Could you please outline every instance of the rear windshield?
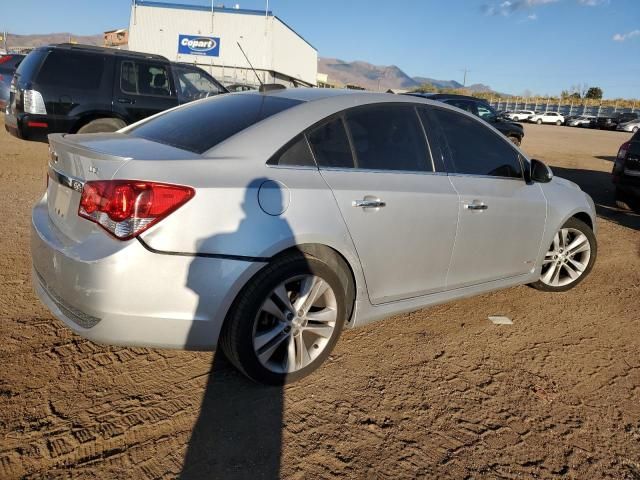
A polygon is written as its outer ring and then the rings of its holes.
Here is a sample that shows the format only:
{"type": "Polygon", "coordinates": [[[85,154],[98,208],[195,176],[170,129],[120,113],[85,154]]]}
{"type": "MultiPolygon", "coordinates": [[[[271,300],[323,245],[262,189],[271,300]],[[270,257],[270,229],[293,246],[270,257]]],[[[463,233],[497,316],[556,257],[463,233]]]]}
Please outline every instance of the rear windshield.
{"type": "Polygon", "coordinates": [[[301,103],[302,101],[251,93],[226,94],[195,102],[161,115],[128,131],[129,135],[146,139],[201,154],[235,134],[264,119],[301,103]]]}
{"type": "Polygon", "coordinates": [[[20,75],[23,80],[28,81],[32,81],[40,66],[43,59],[47,53],[45,50],[34,50],[25,57],[19,65],[16,71],[17,74],[20,75]]]}

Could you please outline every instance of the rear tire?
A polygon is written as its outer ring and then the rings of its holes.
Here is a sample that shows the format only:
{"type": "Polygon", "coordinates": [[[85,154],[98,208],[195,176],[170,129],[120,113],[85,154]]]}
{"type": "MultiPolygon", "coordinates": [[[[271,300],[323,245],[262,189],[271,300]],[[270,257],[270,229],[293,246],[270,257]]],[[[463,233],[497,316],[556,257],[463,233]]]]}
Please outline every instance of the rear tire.
{"type": "Polygon", "coordinates": [[[562,124],[562,123],[559,119],[557,122],[556,120],[556,125],[559,126],[563,125],[562,124]]]}
{"type": "Polygon", "coordinates": [[[543,123],[542,120],[543,119],[539,119],[535,122],[539,125],[541,125],[543,123]]]}
{"type": "Polygon", "coordinates": [[[638,132],[639,128],[640,127],[635,126],[637,127],[635,127],[632,129],[632,133],[634,133],[634,134],[638,132]]]}
{"type": "Polygon", "coordinates": [[[353,303],[347,279],[347,274],[336,261],[316,257],[296,250],[277,258],[255,275],[238,296],[227,317],[221,333],[220,344],[225,355],[235,367],[255,382],[271,385],[281,385],[296,381],[313,372],[326,360],[338,339],[353,303]],[[316,297],[312,293],[316,285],[321,285],[317,291],[326,287],[312,303],[305,300],[305,285],[309,286],[307,299],[316,297]]]}
{"type": "Polygon", "coordinates": [[[555,235],[553,241],[543,259],[543,264],[540,279],[529,285],[541,291],[554,292],[563,292],[573,288],[588,276],[595,262],[597,255],[597,243],[594,233],[588,225],[573,216],[563,225],[555,235]]]}
{"type": "Polygon", "coordinates": [[[100,118],[91,121],[85,125],[80,128],[77,132],[78,134],[95,133],[105,133],[114,132],[126,126],[125,122],[119,119],[115,118],[100,118]]]}
{"type": "Polygon", "coordinates": [[[625,194],[616,187],[615,194],[615,203],[618,208],[624,210],[628,210],[632,211],[636,213],[640,213],[640,200],[625,194]]]}

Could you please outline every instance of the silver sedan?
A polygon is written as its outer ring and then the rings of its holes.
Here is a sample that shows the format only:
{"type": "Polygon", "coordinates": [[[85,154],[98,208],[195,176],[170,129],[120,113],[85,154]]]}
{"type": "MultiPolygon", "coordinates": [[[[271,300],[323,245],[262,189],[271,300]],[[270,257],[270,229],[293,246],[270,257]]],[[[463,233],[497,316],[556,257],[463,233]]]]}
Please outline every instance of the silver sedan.
{"type": "Polygon", "coordinates": [[[40,298],[53,314],[82,336],[101,343],[191,349],[214,349],[220,344],[228,358],[251,379],[276,385],[301,378],[319,366],[328,356],[342,329],[360,326],[399,313],[520,284],[548,291],[565,291],[577,285],[588,275],[596,259],[595,210],[592,200],[577,185],[557,177],[540,161],[529,159],[490,125],[459,109],[417,97],[318,89],[296,89],[229,94],[196,102],[157,115],[112,134],[51,135],[48,190],[32,212],[33,283],[40,298]]]}

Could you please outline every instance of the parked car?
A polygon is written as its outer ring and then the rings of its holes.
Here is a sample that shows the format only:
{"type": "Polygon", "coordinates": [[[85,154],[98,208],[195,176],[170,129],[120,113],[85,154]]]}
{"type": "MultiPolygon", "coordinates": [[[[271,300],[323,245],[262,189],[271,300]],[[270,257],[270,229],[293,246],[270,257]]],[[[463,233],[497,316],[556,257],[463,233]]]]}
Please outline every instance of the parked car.
{"type": "Polygon", "coordinates": [[[328,356],[342,330],[442,302],[521,284],[552,292],[565,291],[579,284],[589,273],[596,258],[596,213],[592,199],[575,184],[556,177],[541,161],[532,160],[478,117],[443,103],[416,97],[341,90],[301,88],[264,93],[248,92],[218,96],[178,107],[109,135],[51,135],[48,191],[33,209],[31,245],[34,286],[42,302],[60,319],[86,339],[112,344],[201,349],[221,347],[234,365],[255,381],[276,384],[293,381],[315,370],[328,356]]]}
{"type": "Polygon", "coordinates": [[[252,85],[235,83],[230,85],[229,85],[225,88],[227,88],[229,92],[240,92],[244,91],[257,90],[258,88],[252,85]]]}
{"type": "Polygon", "coordinates": [[[618,152],[612,171],[612,180],[615,187],[615,197],[617,205],[622,208],[630,208],[639,213],[640,213],[640,131],[637,130],[630,140],[622,144],[618,152]]]}
{"type": "Polygon", "coordinates": [[[575,127],[590,127],[591,123],[595,118],[594,116],[590,115],[582,115],[576,117],[569,121],[568,122],[568,126],[575,127]]]}
{"type": "Polygon", "coordinates": [[[594,127],[596,128],[608,130],[616,130],[619,124],[626,123],[631,121],[640,119],[640,113],[634,112],[618,112],[608,116],[601,116],[596,119],[594,123],[594,127]]]}
{"type": "Polygon", "coordinates": [[[637,120],[633,120],[622,123],[619,123],[616,129],[619,131],[623,131],[636,133],[640,128],[640,119],[635,119],[637,120]]]}
{"type": "Polygon", "coordinates": [[[501,117],[497,113],[485,100],[478,98],[464,95],[446,94],[434,94],[414,92],[405,94],[439,101],[465,110],[483,119],[506,136],[510,140],[516,145],[520,145],[524,136],[524,128],[520,124],[512,122],[501,117]]]}
{"type": "Polygon", "coordinates": [[[564,117],[560,113],[556,112],[552,112],[546,111],[548,112],[539,113],[532,116],[528,118],[528,121],[532,123],[542,124],[544,123],[549,124],[562,125],[564,122],[564,117]]]}
{"type": "Polygon", "coordinates": [[[13,135],[23,139],[45,141],[49,133],[80,133],[111,132],[164,110],[197,99],[226,92],[225,88],[212,77],[201,69],[191,65],[172,63],[162,56],[122,50],[73,44],[61,44],[37,48],[24,59],[16,71],[11,88],[10,99],[5,118],[5,127],[13,135]]]}
{"type": "Polygon", "coordinates": [[[25,56],[25,55],[12,54],[0,55],[0,109],[4,110],[9,99],[9,94],[11,82],[14,73],[20,63],[25,56]]]}
{"type": "Polygon", "coordinates": [[[526,121],[529,117],[534,115],[535,113],[534,111],[528,110],[519,110],[515,112],[514,112],[509,115],[508,115],[511,120],[518,121],[526,121]]]}

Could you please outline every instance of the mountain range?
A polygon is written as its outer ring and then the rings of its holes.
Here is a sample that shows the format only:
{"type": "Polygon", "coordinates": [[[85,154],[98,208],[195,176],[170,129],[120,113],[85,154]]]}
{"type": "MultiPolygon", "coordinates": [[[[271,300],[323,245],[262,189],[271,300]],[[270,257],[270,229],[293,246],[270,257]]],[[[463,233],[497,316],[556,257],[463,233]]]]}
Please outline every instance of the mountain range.
{"type": "MultiPolygon", "coordinates": [[[[463,88],[462,84],[454,80],[440,80],[422,76],[411,77],[396,65],[380,66],[361,61],[348,62],[338,59],[320,57],[318,61],[318,72],[327,74],[329,83],[348,84],[354,84],[372,90],[403,89],[412,89],[427,83],[439,88],[463,88]]],[[[464,87],[472,92],[488,92],[493,91],[489,86],[482,84],[474,84],[464,87]]]]}
{"type": "MultiPolygon", "coordinates": [[[[318,72],[328,74],[329,83],[342,85],[353,84],[372,90],[403,89],[412,89],[427,83],[439,88],[463,88],[462,84],[454,80],[440,80],[422,76],[411,77],[396,65],[386,66],[375,65],[362,61],[347,62],[339,59],[318,57],[318,72]]],[[[23,35],[8,34],[7,47],[33,47],[55,43],[62,43],[72,41],[83,44],[96,45],[103,45],[103,34],[82,36],[64,32],[58,33],[23,35]]],[[[483,84],[475,84],[464,87],[472,92],[488,92],[493,90],[488,86],[483,84]]]]}

